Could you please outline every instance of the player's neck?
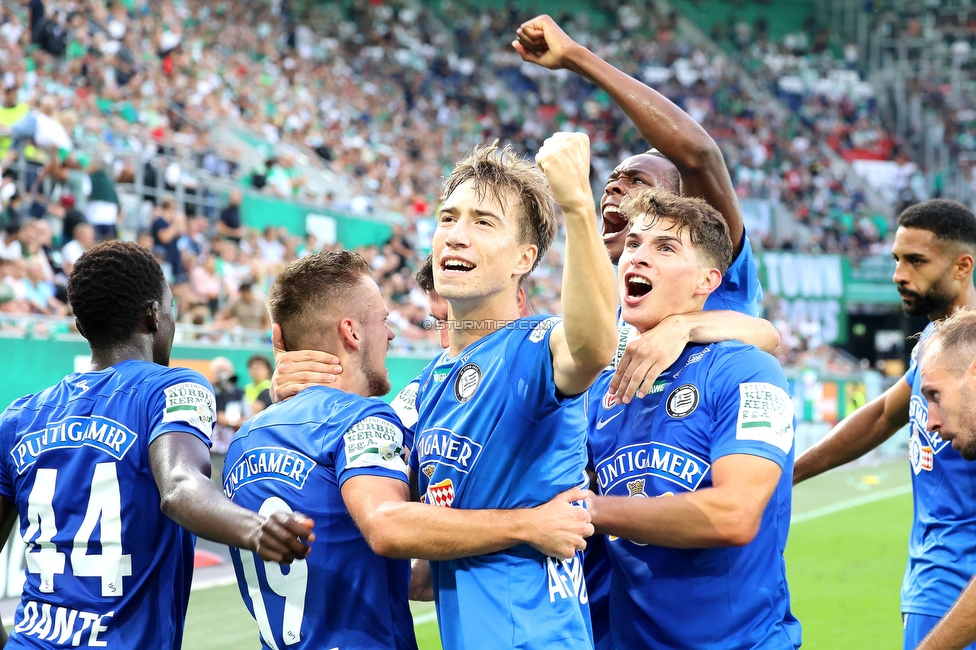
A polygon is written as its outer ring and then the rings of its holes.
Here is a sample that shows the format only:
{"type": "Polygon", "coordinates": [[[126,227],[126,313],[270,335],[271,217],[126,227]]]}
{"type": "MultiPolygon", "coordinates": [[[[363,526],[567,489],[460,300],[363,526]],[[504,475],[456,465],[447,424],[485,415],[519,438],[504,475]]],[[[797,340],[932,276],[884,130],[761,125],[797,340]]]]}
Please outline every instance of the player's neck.
{"type": "Polygon", "coordinates": [[[108,348],[100,349],[92,348],[91,371],[100,371],[126,361],[135,360],[149,362],[154,362],[151,345],[143,345],[133,339],[108,348]]]}
{"type": "Polygon", "coordinates": [[[956,297],[948,306],[944,312],[936,312],[928,314],[929,321],[935,321],[943,319],[951,315],[960,309],[976,309],[976,288],[970,279],[967,290],[956,297]]]}
{"type": "Polygon", "coordinates": [[[508,291],[476,301],[449,301],[448,328],[451,357],[456,356],[470,345],[519,318],[517,302],[508,291]]]}

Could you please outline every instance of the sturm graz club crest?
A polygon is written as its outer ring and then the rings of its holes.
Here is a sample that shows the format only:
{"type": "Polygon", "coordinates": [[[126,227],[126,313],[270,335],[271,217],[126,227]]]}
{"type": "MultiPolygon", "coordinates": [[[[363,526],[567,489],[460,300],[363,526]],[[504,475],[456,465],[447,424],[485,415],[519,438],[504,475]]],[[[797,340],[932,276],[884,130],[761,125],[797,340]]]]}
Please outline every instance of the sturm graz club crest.
{"type": "Polygon", "coordinates": [[[458,374],[454,389],[455,395],[457,400],[462,403],[468,401],[475,393],[481,381],[482,373],[479,367],[473,363],[469,363],[463,367],[458,374]]]}
{"type": "Polygon", "coordinates": [[[669,416],[676,418],[682,418],[688,416],[697,408],[699,401],[699,394],[697,388],[691,384],[684,384],[673,390],[666,402],[666,410],[669,416]]]}

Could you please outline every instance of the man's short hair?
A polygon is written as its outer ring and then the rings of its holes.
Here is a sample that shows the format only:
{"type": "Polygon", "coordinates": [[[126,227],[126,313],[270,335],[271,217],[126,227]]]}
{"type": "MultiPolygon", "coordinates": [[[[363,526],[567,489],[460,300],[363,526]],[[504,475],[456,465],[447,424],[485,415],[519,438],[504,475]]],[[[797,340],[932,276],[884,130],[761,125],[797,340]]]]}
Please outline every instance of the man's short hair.
{"type": "MultiPolygon", "coordinates": [[[[144,315],[147,303],[162,301],[165,281],[161,268],[150,252],[132,242],[110,241],[98,245],[81,255],[75,264],[69,277],[67,291],[71,308],[92,348],[103,349],[132,337],[144,315]]],[[[160,304],[160,309],[171,309],[171,305],[160,304]]]]}
{"type": "Polygon", "coordinates": [[[932,335],[923,342],[922,355],[926,354],[933,344],[937,342],[941,347],[942,353],[939,358],[957,361],[949,370],[958,376],[964,370],[970,366],[976,358],[976,310],[966,308],[958,310],[946,319],[933,322],[934,331],[932,335]]]}
{"type": "Polygon", "coordinates": [[[702,199],[677,195],[664,189],[650,188],[635,194],[629,194],[620,205],[620,214],[628,220],[633,228],[639,219],[644,219],[644,223],[641,227],[646,229],[654,226],[661,219],[673,222],[677,228],[676,234],[680,234],[682,230],[687,230],[692,245],[699,256],[724,274],[732,263],[732,246],[727,224],[716,209],[702,199]]]}
{"type": "Polygon", "coordinates": [[[268,306],[271,322],[281,325],[283,342],[286,350],[314,349],[322,343],[323,328],[352,313],[359,317],[365,308],[356,295],[364,277],[370,277],[370,267],[364,258],[357,253],[342,250],[315,253],[301,258],[291,263],[276,279],[269,290],[268,306]]]}
{"type": "Polygon", "coordinates": [[[458,161],[454,169],[444,182],[441,200],[445,200],[463,183],[473,179],[475,190],[481,199],[488,193],[502,205],[506,196],[512,200],[518,200],[519,243],[530,243],[537,246],[538,254],[530,273],[534,270],[551,245],[557,230],[553,197],[544,173],[534,162],[515,153],[509,144],[500,149],[497,140],[489,145],[479,145],[467,156],[458,161]]]}
{"type": "Polygon", "coordinates": [[[904,210],[898,217],[898,226],[931,231],[937,240],[959,244],[976,253],[976,215],[964,205],[948,199],[935,199],[914,205],[904,210]]]}
{"type": "Polygon", "coordinates": [[[434,289],[433,268],[433,255],[429,255],[415,274],[415,280],[418,286],[424,293],[429,295],[434,289]]]}

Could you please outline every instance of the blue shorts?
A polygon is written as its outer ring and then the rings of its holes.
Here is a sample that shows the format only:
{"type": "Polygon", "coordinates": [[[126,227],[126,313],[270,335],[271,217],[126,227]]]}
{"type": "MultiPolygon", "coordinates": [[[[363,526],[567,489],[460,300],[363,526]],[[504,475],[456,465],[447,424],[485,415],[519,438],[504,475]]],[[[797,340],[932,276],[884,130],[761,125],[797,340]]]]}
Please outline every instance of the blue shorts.
{"type": "MultiPolygon", "coordinates": [[[[938,617],[909,613],[903,614],[904,642],[903,646],[904,650],[914,650],[941,619],[938,617]]],[[[963,649],[964,650],[976,650],[976,642],[963,649]]]]}

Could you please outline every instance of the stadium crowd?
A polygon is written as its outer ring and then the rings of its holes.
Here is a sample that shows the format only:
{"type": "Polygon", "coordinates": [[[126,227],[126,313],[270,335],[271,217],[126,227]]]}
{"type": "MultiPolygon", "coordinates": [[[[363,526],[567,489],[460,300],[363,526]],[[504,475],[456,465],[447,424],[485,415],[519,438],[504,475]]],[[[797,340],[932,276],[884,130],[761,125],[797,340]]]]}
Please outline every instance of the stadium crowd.
{"type": "MultiPolygon", "coordinates": [[[[523,63],[508,45],[518,12],[452,2],[417,10],[407,5],[354,2],[346,15],[337,5],[316,5],[300,25],[287,2],[207,3],[194,1],[151,3],[32,3],[28,16],[4,6],[0,58],[5,92],[0,121],[8,130],[29,114],[36,130],[0,142],[0,156],[26,155],[24,178],[5,177],[4,206],[4,273],[14,297],[0,308],[8,312],[61,313],[64,297],[59,250],[71,241],[79,213],[96,228],[113,224],[119,197],[111,183],[142,182],[207,198],[178,206],[172,197],[152,196],[127,219],[130,235],[156,250],[174,282],[181,320],[213,329],[195,335],[215,339],[226,327],[248,326],[229,311],[244,284],[261,296],[281,266],[303,252],[322,248],[318,241],[272,230],[216,238],[242,226],[232,215],[222,231],[219,200],[208,188],[213,180],[229,180],[272,195],[356,211],[401,214],[404,224],[388,245],[363,249],[395,310],[393,319],[402,338],[432,340],[424,300],[410,276],[423,256],[416,228],[436,207],[438,181],[467,148],[487,137],[501,137],[527,153],[535,151],[549,132],[579,128],[593,134],[595,179],[606,179],[616,162],[646,147],[638,133],[606,96],[572,74],[551,74],[523,63]],[[354,189],[348,201],[314,193],[293,156],[310,151],[354,189]],[[237,124],[284,151],[255,163],[226,145],[213,143],[212,130],[224,124],[237,124]],[[43,289],[35,289],[16,258],[43,249],[43,289]],[[101,209],[88,207],[104,193],[101,209]]],[[[722,146],[740,197],[778,200],[811,230],[804,250],[861,254],[886,251],[887,219],[869,219],[864,193],[813,143],[826,134],[842,149],[865,139],[858,129],[875,118],[870,104],[804,91],[798,116],[774,108],[727,58],[676,40],[677,18],[648,6],[603,7],[616,23],[610,39],[589,27],[586,16],[568,18],[564,26],[602,57],[660,89],[699,121],[722,146]]],[[[528,288],[532,305],[541,312],[558,307],[561,251],[557,245],[528,288]]],[[[781,49],[757,39],[752,52],[770,78],[788,88],[799,62],[784,64],[781,49]]],[[[776,247],[774,238],[753,234],[755,246],[776,247]]],[[[66,257],[90,244],[85,231],[66,257]]]]}

